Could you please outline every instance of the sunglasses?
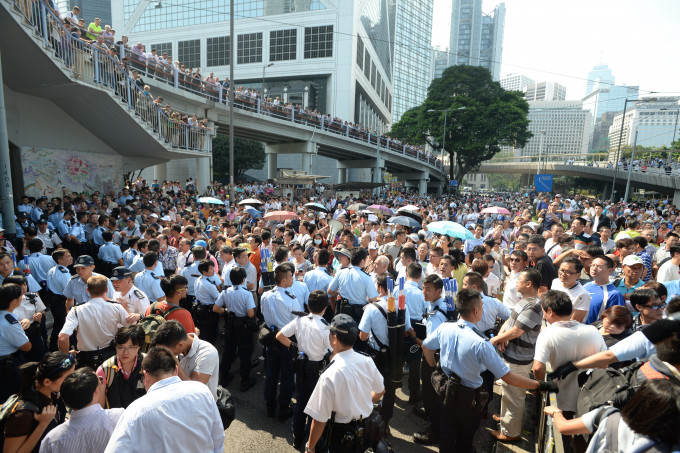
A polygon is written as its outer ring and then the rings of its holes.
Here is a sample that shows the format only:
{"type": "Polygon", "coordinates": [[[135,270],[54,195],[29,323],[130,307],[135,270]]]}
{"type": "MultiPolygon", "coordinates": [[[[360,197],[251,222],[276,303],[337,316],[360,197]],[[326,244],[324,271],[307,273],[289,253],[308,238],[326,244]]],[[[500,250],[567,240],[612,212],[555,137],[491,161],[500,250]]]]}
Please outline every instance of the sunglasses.
{"type": "Polygon", "coordinates": [[[509,261],[512,262],[521,262],[522,260],[518,258],[510,258],[509,261]]]}
{"type": "Polygon", "coordinates": [[[59,371],[68,369],[75,365],[76,360],[74,356],[72,354],[68,354],[70,355],[58,366],[51,370],[48,374],[48,376],[52,376],[59,372],[59,371]]]}
{"type": "Polygon", "coordinates": [[[659,305],[643,305],[653,310],[658,310],[663,309],[668,305],[665,303],[663,303],[659,305]]]}

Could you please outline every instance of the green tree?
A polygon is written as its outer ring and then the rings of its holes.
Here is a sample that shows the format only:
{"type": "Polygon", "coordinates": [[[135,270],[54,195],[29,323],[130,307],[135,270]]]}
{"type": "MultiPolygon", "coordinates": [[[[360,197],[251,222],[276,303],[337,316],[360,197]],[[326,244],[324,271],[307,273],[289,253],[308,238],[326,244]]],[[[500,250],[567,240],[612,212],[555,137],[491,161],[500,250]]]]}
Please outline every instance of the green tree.
{"type": "Polygon", "coordinates": [[[496,189],[500,191],[504,191],[515,192],[519,190],[520,182],[520,174],[487,174],[488,179],[489,183],[489,188],[496,189]]]}
{"type": "MultiPolygon", "coordinates": [[[[234,145],[234,156],[235,172],[234,177],[237,182],[242,180],[246,171],[252,169],[258,170],[263,168],[266,161],[265,152],[263,143],[253,140],[244,139],[236,137],[234,145]]],[[[213,139],[212,147],[213,151],[213,170],[215,179],[224,183],[228,182],[230,174],[229,159],[229,135],[218,134],[213,139]]]]}
{"type": "Polygon", "coordinates": [[[527,117],[529,107],[521,92],[513,92],[504,90],[499,83],[492,80],[490,72],[486,68],[461,65],[447,68],[441,78],[435,79],[429,87],[426,100],[419,106],[408,110],[392,128],[390,136],[409,143],[420,144],[428,143],[439,150],[445,141],[445,152],[452,156],[456,153],[455,168],[450,167],[450,178],[460,180],[483,162],[490,159],[499,152],[501,146],[524,147],[526,143],[533,135],[528,129],[529,121],[527,117]],[[444,114],[441,110],[448,110],[446,129],[444,131],[444,114]]]}

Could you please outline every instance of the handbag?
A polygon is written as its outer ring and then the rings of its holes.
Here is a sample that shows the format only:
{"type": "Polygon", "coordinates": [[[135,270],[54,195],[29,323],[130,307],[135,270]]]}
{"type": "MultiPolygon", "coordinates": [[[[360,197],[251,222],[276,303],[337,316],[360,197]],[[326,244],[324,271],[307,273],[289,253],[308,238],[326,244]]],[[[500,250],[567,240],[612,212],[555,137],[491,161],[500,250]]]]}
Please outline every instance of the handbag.
{"type": "Polygon", "coordinates": [[[217,407],[222,421],[223,427],[225,430],[228,428],[235,418],[235,408],[233,398],[229,391],[221,386],[217,386],[217,407]]]}

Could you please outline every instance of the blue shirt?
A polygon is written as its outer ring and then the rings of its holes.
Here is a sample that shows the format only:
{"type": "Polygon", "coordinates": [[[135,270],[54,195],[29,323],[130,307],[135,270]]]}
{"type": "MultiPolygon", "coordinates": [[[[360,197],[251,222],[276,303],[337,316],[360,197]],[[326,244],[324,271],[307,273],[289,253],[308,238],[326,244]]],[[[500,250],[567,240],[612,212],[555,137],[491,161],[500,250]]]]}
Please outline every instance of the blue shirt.
{"type": "Polygon", "coordinates": [[[59,224],[63,217],[63,211],[61,212],[55,212],[49,215],[48,220],[48,222],[52,224],[53,228],[59,224]]]}
{"type": "Polygon", "coordinates": [[[141,273],[136,275],[134,282],[135,286],[144,293],[148,297],[150,302],[155,302],[160,298],[165,297],[165,293],[161,290],[161,278],[152,271],[146,269],[141,273]]]}
{"type": "Polygon", "coordinates": [[[616,357],[618,361],[639,360],[643,360],[648,359],[651,355],[656,353],[656,349],[653,343],[646,337],[642,331],[638,331],[615,344],[609,349],[616,357]]]}
{"type": "Polygon", "coordinates": [[[24,212],[29,214],[29,216],[33,208],[33,206],[29,204],[20,204],[19,206],[18,204],[16,211],[19,213],[24,212]]]}
{"type": "Polygon", "coordinates": [[[619,292],[623,295],[634,292],[637,289],[644,285],[644,283],[642,279],[641,279],[632,287],[630,289],[626,287],[625,280],[626,279],[622,276],[618,285],[616,288],[619,292]]]}
{"type": "Polygon", "coordinates": [[[283,288],[276,286],[275,288],[264,293],[261,300],[261,307],[265,322],[269,326],[274,326],[280,329],[297,317],[291,311],[299,311],[299,304],[291,288],[283,288]]]}
{"type": "Polygon", "coordinates": [[[455,323],[444,323],[423,341],[423,346],[431,350],[440,349],[440,362],[443,370],[449,377],[453,372],[460,377],[462,384],[466,387],[475,389],[480,387],[483,382],[480,374],[486,370],[491,371],[496,378],[502,378],[510,371],[508,367],[499,356],[489,341],[483,338],[480,333],[475,332],[476,327],[471,323],[462,319],[455,323]]]}
{"type": "Polygon", "coordinates": [[[72,276],[69,271],[65,266],[61,265],[57,265],[48,272],[47,279],[47,287],[52,293],[63,296],[65,288],[72,276]]]}
{"type": "Polygon", "coordinates": [[[201,276],[200,272],[198,270],[199,263],[195,262],[188,266],[182,271],[182,275],[188,280],[187,294],[191,296],[195,296],[195,283],[197,279],[201,276]]]}
{"type": "Polygon", "coordinates": [[[135,258],[136,257],[142,254],[137,250],[132,248],[128,248],[123,254],[124,266],[130,268],[131,264],[132,265],[135,258]]]}
{"type": "Polygon", "coordinates": [[[119,263],[118,259],[122,259],[122,253],[119,246],[112,242],[108,242],[99,248],[98,254],[98,258],[106,262],[118,265],[119,263]]]}
{"type": "Polygon", "coordinates": [[[196,300],[202,305],[208,305],[212,307],[220,296],[220,291],[217,285],[214,281],[203,275],[195,280],[195,288],[196,300]]]}
{"type": "Polygon", "coordinates": [[[305,283],[296,280],[295,279],[291,288],[292,291],[295,295],[298,302],[298,307],[299,305],[298,311],[304,311],[304,307],[307,303],[309,298],[310,292],[308,288],[305,283]]]}
{"type": "MultiPolygon", "coordinates": [[[[28,292],[39,292],[42,288],[31,274],[27,274],[29,275],[25,275],[25,276],[27,280],[28,288],[28,292]]],[[[5,277],[0,276],[0,284],[1,286],[3,281],[4,282],[5,277]]],[[[14,275],[14,269],[13,271],[7,276],[11,276],[14,275]]],[[[18,275],[22,275],[24,274],[20,272],[18,275]]]]}
{"type": "Polygon", "coordinates": [[[256,308],[252,292],[248,291],[244,285],[238,285],[225,289],[214,304],[220,307],[224,308],[229,312],[233,313],[237,317],[244,317],[248,316],[248,310],[256,308]]]}
{"type": "Polygon", "coordinates": [[[329,290],[335,291],[339,291],[341,296],[347,299],[351,305],[365,305],[368,301],[378,297],[377,290],[370,276],[360,269],[356,267],[348,267],[338,273],[329,285],[329,290]]]}
{"type": "Polygon", "coordinates": [[[426,334],[428,337],[443,323],[447,322],[446,312],[447,314],[447,305],[443,296],[435,302],[427,303],[427,311],[425,320],[426,334]],[[435,309],[439,308],[441,311],[435,309]]]}
{"type": "MultiPolygon", "coordinates": [[[[90,298],[87,292],[87,284],[79,275],[75,275],[70,279],[65,288],[63,294],[66,298],[70,298],[74,299],[74,304],[79,305],[89,301],[90,298]]],[[[115,292],[111,281],[107,279],[108,286],[107,293],[107,298],[112,299],[115,292]]],[[[102,275],[94,272],[93,271],[92,276],[102,275]]]]}
{"type": "MultiPolygon", "coordinates": [[[[369,334],[368,345],[376,350],[381,349],[375,337],[378,339],[383,346],[389,346],[388,329],[387,320],[380,310],[373,304],[369,304],[365,309],[358,327],[360,331],[369,334]]],[[[410,315],[408,305],[405,308],[405,331],[411,330],[410,315]]],[[[387,298],[385,296],[375,303],[380,306],[387,313],[387,298]]]]}
{"type": "Polygon", "coordinates": [[[30,215],[30,217],[33,222],[37,222],[43,215],[43,211],[41,208],[35,207],[31,210],[30,215]]]}
{"type": "Polygon", "coordinates": [[[664,286],[666,286],[668,294],[666,302],[670,301],[673,297],[680,295],[680,280],[674,280],[672,281],[668,281],[663,283],[664,286]]]}
{"type": "Polygon", "coordinates": [[[316,268],[311,271],[306,273],[304,277],[304,282],[307,286],[310,293],[316,290],[321,290],[326,293],[333,278],[325,269],[316,268]]]}
{"type": "Polygon", "coordinates": [[[39,282],[46,281],[48,272],[52,268],[56,266],[56,264],[51,256],[45,255],[41,253],[37,252],[38,253],[31,253],[28,257],[29,268],[32,276],[39,282]]]}
{"type": "Polygon", "coordinates": [[[62,219],[59,220],[57,227],[57,233],[63,238],[69,235],[71,228],[69,221],[62,218],[62,219]]]}
{"type": "Polygon", "coordinates": [[[105,244],[105,240],[103,238],[102,233],[106,230],[101,226],[99,226],[94,229],[93,234],[93,241],[96,245],[101,246],[105,244]]]}
{"type": "MultiPolygon", "coordinates": [[[[420,289],[417,282],[406,280],[404,286],[405,303],[411,318],[418,321],[424,319],[427,313],[427,305],[424,299],[422,289],[420,289]]],[[[398,301],[399,291],[395,289],[395,297],[398,301]]]]}
{"type": "Polygon", "coordinates": [[[11,312],[4,310],[0,310],[0,356],[4,356],[12,354],[18,350],[18,348],[28,342],[29,340],[20,324],[16,318],[11,312]]]}
{"type": "Polygon", "coordinates": [[[86,242],[85,231],[83,225],[78,222],[76,222],[71,228],[69,232],[69,235],[73,236],[81,243],[82,243],[86,242]]]}
{"type": "Polygon", "coordinates": [[[507,320],[510,316],[511,310],[500,301],[497,299],[486,295],[482,295],[483,307],[482,319],[477,323],[475,325],[479,331],[483,333],[488,330],[494,327],[497,317],[503,320],[507,320]]]}
{"type": "MultiPolygon", "coordinates": [[[[132,263],[128,268],[134,273],[139,273],[144,271],[145,267],[143,261],[143,254],[138,254],[135,258],[132,263]]],[[[162,267],[162,263],[158,260],[153,272],[158,276],[163,277],[164,275],[164,271],[162,267]]]]}
{"type": "Polygon", "coordinates": [[[584,285],[584,289],[590,294],[591,300],[590,308],[584,324],[588,325],[593,323],[598,320],[601,314],[607,309],[615,305],[625,306],[625,300],[623,296],[612,283],[602,286],[598,285],[593,282],[589,282],[584,285]]]}

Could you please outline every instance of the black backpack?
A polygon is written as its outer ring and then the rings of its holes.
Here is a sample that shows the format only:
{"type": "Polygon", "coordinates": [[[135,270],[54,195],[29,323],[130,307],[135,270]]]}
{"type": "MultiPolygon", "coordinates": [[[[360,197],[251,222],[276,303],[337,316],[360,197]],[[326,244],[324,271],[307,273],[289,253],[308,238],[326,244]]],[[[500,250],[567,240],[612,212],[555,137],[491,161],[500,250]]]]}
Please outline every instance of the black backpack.
{"type": "Polygon", "coordinates": [[[610,368],[589,370],[580,372],[578,376],[578,385],[580,389],[577,399],[576,417],[579,417],[599,407],[610,406],[621,409],[632,396],[642,383],[637,377],[637,372],[644,362],[635,362],[629,366],[619,369],[610,368]]]}
{"type": "Polygon", "coordinates": [[[29,400],[21,400],[22,395],[18,393],[13,395],[12,395],[4,402],[0,408],[0,452],[4,451],[3,450],[5,438],[5,430],[6,424],[11,414],[18,410],[29,410],[36,413],[41,413],[41,408],[36,404],[29,400]]]}

